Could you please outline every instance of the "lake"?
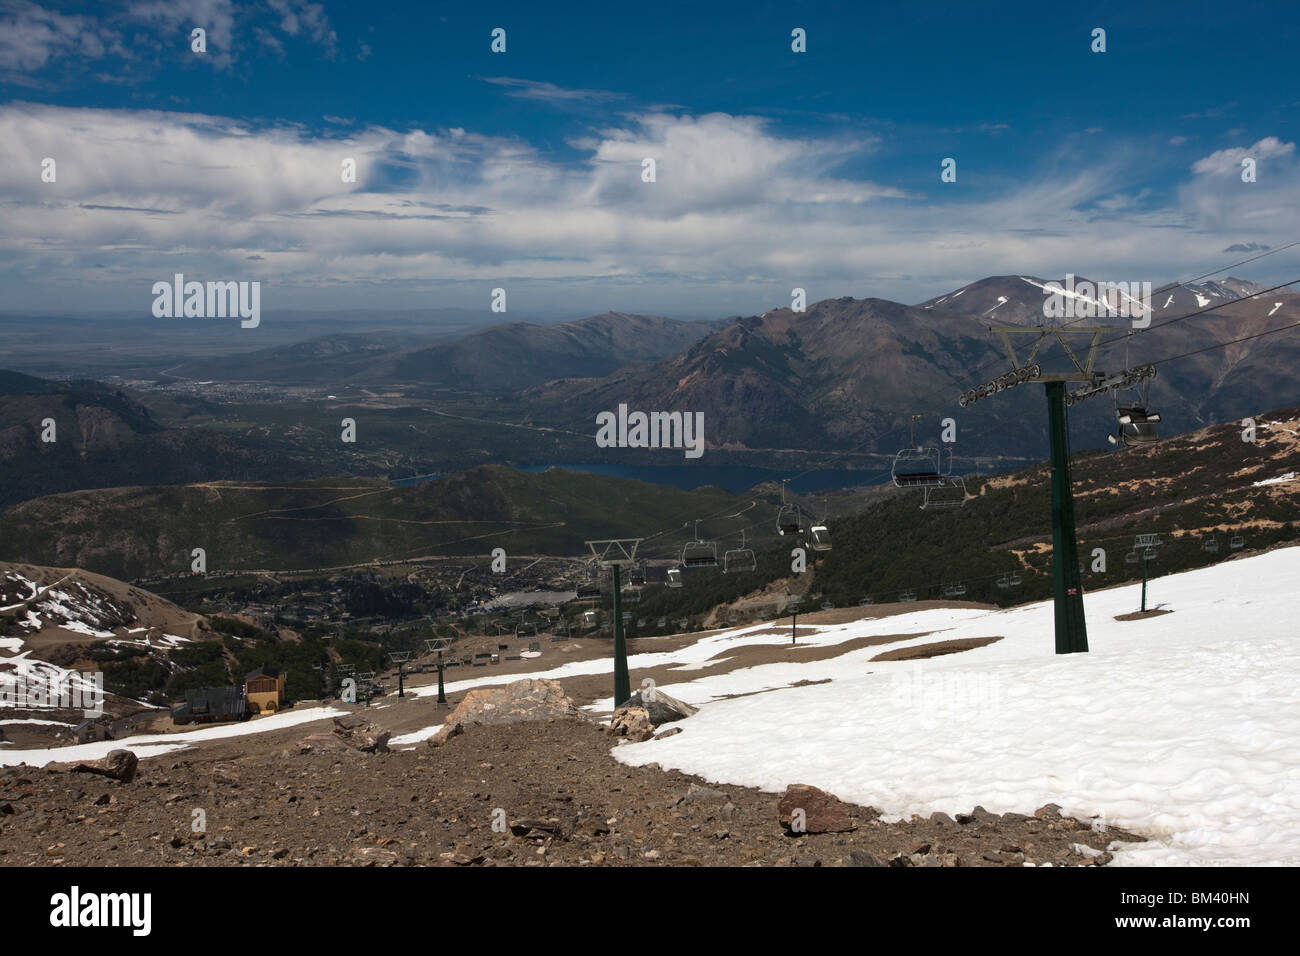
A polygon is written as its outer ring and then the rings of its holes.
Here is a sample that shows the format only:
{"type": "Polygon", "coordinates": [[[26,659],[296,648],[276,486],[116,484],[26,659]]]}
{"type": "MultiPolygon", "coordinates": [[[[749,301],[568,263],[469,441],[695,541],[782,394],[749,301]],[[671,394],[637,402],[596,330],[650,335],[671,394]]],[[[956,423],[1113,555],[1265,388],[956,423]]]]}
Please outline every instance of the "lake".
{"type": "MultiPolygon", "coordinates": [[[[554,466],[574,471],[638,480],[690,490],[705,485],[715,485],[737,495],[764,481],[779,482],[791,472],[744,466],[689,464],[658,466],[631,466],[600,463],[565,463],[557,465],[528,466],[519,470],[530,473],[541,473],[554,466]]],[[[790,482],[789,488],[797,494],[836,488],[882,483],[889,478],[889,470],[828,469],[811,472],[790,482]]],[[[424,475],[393,480],[392,484],[402,486],[414,485],[420,481],[437,479],[440,475],[424,475]]]]}

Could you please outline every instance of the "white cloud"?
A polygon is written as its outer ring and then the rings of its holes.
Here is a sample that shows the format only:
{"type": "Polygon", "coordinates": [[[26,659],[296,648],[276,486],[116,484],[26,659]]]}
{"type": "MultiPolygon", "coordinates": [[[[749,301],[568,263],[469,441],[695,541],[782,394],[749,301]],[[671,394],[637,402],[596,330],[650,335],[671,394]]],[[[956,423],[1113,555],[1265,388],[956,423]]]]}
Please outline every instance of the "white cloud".
{"type": "Polygon", "coordinates": [[[1206,175],[1241,174],[1241,160],[1248,157],[1255,159],[1257,163],[1275,157],[1293,155],[1295,148],[1295,143],[1285,143],[1276,137],[1266,137],[1248,148],[1236,147],[1217,151],[1195,162],[1191,168],[1197,174],[1206,175]]]}
{"type": "Polygon", "coordinates": [[[234,11],[232,0],[148,0],[130,5],[128,11],[130,18],[173,32],[172,41],[180,51],[189,51],[189,32],[197,26],[206,30],[207,57],[214,67],[220,69],[229,68],[234,58],[232,50],[234,11]]]}
{"type": "Polygon", "coordinates": [[[40,69],[52,59],[74,55],[89,59],[100,58],[110,51],[122,54],[121,36],[114,31],[102,29],[92,17],[65,15],[45,10],[34,3],[21,2],[10,6],[5,15],[0,18],[0,72],[28,73],[40,69]]]}
{"type": "MultiPolygon", "coordinates": [[[[558,163],[526,141],[460,129],[333,128],[322,136],[290,124],[267,127],[201,114],[68,108],[18,103],[0,106],[0,292],[11,309],[33,302],[148,304],[150,284],[174,271],[265,280],[268,299],[292,294],[294,306],[348,307],[390,300],[386,290],[417,289],[445,304],[464,304],[497,283],[593,309],[652,306],[741,311],[760,293],[768,304],[802,284],[813,299],[836,295],[884,295],[917,302],[945,288],[939,282],[1005,273],[1122,275],[1162,282],[1184,274],[1184,263],[1211,260],[1241,234],[1274,246],[1289,238],[1299,197],[1293,175],[1226,191],[1223,179],[1195,174],[1171,203],[1157,204],[1147,192],[1124,192],[1144,159],[1116,149],[1102,164],[1063,151],[1025,179],[969,192],[958,202],[939,183],[905,190],[844,172],[889,167],[880,142],[836,137],[783,137],[762,119],[717,113],[695,116],[654,112],[634,115],[569,145],[588,151],[586,163],[558,163]],[[40,182],[40,162],[47,155],[58,162],[58,182],[40,182]],[[340,182],[340,162],[348,156],[357,160],[358,183],[340,182]],[[658,182],[641,182],[641,160],[657,159],[658,182]]],[[[1271,147],[1276,162],[1292,162],[1289,143],[1271,147]]]]}
{"type": "Polygon", "coordinates": [[[510,77],[485,77],[484,82],[505,88],[508,96],[534,100],[554,104],[561,104],[578,102],[591,103],[605,102],[620,98],[620,94],[606,91],[564,88],[549,82],[534,81],[510,77]]]}

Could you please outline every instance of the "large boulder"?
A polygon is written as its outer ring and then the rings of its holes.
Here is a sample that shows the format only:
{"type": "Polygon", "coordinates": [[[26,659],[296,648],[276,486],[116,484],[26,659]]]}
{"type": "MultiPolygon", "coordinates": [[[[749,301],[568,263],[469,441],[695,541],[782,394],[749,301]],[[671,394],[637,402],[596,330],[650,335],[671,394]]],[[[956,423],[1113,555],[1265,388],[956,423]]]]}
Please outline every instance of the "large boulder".
{"type": "Polygon", "coordinates": [[[353,715],[334,717],[334,735],[344,744],[350,748],[365,753],[388,753],[387,741],[391,738],[391,731],[381,730],[374,725],[353,715]]]}
{"type": "Polygon", "coordinates": [[[72,768],[72,772],[80,772],[97,774],[125,783],[130,783],[136,772],[138,764],[138,757],[130,750],[118,749],[112,751],[103,758],[99,760],[87,763],[80,763],[72,768]]]}
{"type": "Polygon", "coordinates": [[[848,832],[856,829],[857,825],[849,815],[849,806],[833,795],[809,785],[791,784],[782,796],[778,808],[780,822],[791,833],[809,833],[848,832]]]}
{"type": "Polygon", "coordinates": [[[440,746],[469,727],[563,718],[589,719],[568,696],[559,682],[548,679],[525,679],[512,683],[504,688],[483,689],[470,691],[448,717],[439,731],[430,741],[431,746],[440,746]]]}
{"type": "Polygon", "coordinates": [[[686,718],[697,713],[698,709],[666,694],[657,688],[651,693],[646,695],[647,699],[638,691],[631,696],[624,706],[644,708],[648,713],[650,720],[656,727],[686,718]]]}

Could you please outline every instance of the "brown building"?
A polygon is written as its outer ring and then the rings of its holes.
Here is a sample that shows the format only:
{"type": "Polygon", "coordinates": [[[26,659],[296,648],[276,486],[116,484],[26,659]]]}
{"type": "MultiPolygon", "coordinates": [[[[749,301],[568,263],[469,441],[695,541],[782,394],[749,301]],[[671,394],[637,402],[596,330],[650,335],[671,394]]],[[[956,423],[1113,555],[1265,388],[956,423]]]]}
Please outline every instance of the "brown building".
{"type": "Polygon", "coordinates": [[[251,713],[274,713],[279,711],[285,703],[285,676],[282,672],[263,666],[246,675],[245,692],[248,709],[251,713]]]}

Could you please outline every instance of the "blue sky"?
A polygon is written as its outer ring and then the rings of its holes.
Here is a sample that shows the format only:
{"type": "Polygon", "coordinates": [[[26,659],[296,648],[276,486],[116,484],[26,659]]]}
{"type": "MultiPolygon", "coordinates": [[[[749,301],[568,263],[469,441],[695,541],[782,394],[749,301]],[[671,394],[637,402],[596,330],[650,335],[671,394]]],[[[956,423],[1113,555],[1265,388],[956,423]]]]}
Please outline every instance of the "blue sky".
{"type": "MultiPolygon", "coordinates": [[[[262,281],[264,309],[486,307],[492,287],[506,287],[510,311],[584,314],[609,309],[696,315],[751,313],[787,303],[792,286],[806,287],[810,299],[874,295],[916,302],[988,274],[1014,273],[1162,282],[1189,277],[1300,236],[1295,39],[1300,12],[1293,4],[555,4],[375,4],[258,0],[43,4],[0,0],[0,291],[9,309],[147,308],[152,281],[172,276],[262,281]],[[192,27],[207,30],[207,53],[190,52],[192,27]],[[940,182],[940,160],[956,159],[957,182],[940,182]],[[356,159],[357,183],[340,181],[341,159],[356,159]],[[490,51],[492,28],[506,29],[506,53],[490,51]],[[1240,160],[1256,160],[1257,181],[1241,182],[1240,160]],[[643,158],[656,159],[656,183],[641,182],[643,158]],[[791,51],[793,28],[806,30],[807,53],[791,51]],[[1093,28],[1106,29],[1106,53],[1091,51],[1093,28]],[[55,183],[39,178],[45,157],[57,161],[55,183]]],[[[1294,250],[1235,271],[1245,277],[1280,281],[1300,275],[1294,250]]]]}

